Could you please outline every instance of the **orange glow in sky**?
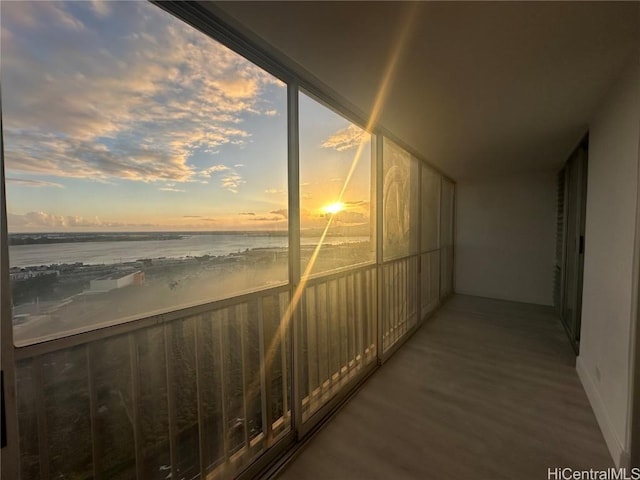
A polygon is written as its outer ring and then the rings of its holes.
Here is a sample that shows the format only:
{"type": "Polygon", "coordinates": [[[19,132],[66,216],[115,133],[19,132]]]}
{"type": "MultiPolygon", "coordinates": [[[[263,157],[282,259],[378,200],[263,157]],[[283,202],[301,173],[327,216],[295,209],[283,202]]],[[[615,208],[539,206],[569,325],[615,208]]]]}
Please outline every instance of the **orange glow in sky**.
{"type": "Polygon", "coordinates": [[[344,203],[340,202],[335,202],[322,207],[322,211],[327,214],[335,214],[341,212],[345,207],[344,203]]]}

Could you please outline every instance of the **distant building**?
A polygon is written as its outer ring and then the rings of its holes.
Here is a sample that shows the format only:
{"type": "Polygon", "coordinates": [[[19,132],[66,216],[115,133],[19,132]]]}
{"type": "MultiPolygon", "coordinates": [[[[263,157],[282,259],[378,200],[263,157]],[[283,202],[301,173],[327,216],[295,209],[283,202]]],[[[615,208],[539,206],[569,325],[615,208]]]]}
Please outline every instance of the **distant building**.
{"type": "Polygon", "coordinates": [[[10,272],[10,281],[20,281],[29,279],[37,277],[41,277],[50,275],[59,276],[59,272],[55,270],[43,269],[19,269],[13,268],[10,272]]]}
{"type": "Polygon", "coordinates": [[[125,287],[131,285],[142,285],[145,281],[145,275],[143,271],[137,271],[129,273],[120,273],[107,275],[90,281],[90,289],[85,293],[104,293],[116,289],[125,287]]]}

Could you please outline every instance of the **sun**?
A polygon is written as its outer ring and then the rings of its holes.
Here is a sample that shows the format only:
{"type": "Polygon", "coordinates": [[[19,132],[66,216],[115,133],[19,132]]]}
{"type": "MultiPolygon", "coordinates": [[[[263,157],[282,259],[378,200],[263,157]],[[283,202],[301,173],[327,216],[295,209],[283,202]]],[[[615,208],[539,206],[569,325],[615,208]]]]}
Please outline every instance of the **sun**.
{"type": "Polygon", "coordinates": [[[329,204],[321,208],[322,211],[327,214],[336,214],[342,211],[345,207],[344,203],[340,202],[336,202],[329,204]]]}

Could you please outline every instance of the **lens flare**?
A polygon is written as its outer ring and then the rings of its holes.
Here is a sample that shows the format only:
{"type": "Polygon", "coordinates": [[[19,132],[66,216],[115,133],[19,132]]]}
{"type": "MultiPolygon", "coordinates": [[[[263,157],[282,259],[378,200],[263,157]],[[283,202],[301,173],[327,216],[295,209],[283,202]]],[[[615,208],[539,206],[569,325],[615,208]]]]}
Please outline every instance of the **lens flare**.
{"type": "MultiPolygon", "coordinates": [[[[342,188],[338,201],[322,208],[323,212],[329,214],[327,223],[305,269],[302,273],[298,284],[295,288],[285,311],[278,329],[278,333],[273,338],[265,354],[265,361],[261,369],[262,373],[271,368],[275,358],[278,346],[282,343],[302,296],[314,265],[317,259],[333,220],[335,214],[343,210],[345,206],[342,200],[369,138],[364,134],[355,154],[349,171],[342,188]]],[[[377,121],[391,86],[398,63],[415,24],[416,15],[420,2],[412,2],[407,10],[404,24],[388,62],[377,93],[365,131],[371,131],[377,121]]],[[[249,388],[250,395],[261,396],[261,375],[255,375],[252,383],[249,388]]]]}
{"type": "Polygon", "coordinates": [[[345,206],[344,203],[340,202],[335,202],[330,204],[323,207],[322,206],[322,211],[327,214],[336,214],[344,210],[345,206]]]}

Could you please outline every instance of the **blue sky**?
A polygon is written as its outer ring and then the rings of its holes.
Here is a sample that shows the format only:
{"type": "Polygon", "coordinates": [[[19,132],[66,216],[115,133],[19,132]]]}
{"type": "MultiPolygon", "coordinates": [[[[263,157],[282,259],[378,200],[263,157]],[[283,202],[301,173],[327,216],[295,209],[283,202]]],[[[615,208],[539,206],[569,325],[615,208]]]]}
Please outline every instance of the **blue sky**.
{"type": "MultiPolygon", "coordinates": [[[[2,48],[1,52],[2,96],[9,231],[187,230],[286,229],[287,203],[286,85],[244,59],[148,2],[22,2],[1,2],[2,48]]],[[[359,143],[367,141],[368,135],[322,105],[301,96],[301,153],[303,224],[314,227],[327,220],[321,215],[321,206],[336,199],[359,143]]],[[[352,212],[345,212],[344,219],[354,223],[368,221],[369,155],[366,148],[344,198],[352,212]]]]}

